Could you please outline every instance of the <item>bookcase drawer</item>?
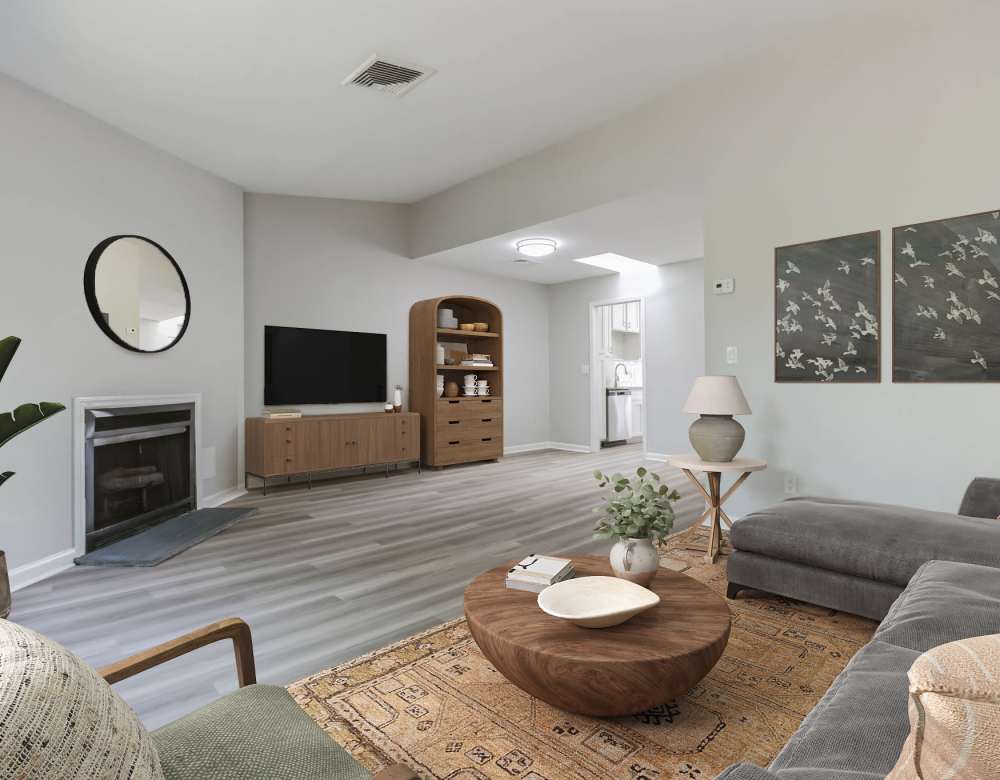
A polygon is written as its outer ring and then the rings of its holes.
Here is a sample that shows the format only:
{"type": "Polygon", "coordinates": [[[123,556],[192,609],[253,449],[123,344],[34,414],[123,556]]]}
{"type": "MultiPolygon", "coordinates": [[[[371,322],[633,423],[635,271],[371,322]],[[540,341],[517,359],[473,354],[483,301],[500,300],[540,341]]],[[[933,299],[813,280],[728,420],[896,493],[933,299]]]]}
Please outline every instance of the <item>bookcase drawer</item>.
{"type": "Polygon", "coordinates": [[[444,399],[438,399],[436,419],[442,421],[461,419],[469,419],[493,417],[498,419],[502,414],[502,399],[490,397],[470,397],[466,398],[444,399]]]}
{"type": "Polygon", "coordinates": [[[498,419],[489,419],[485,421],[476,419],[469,420],[439,421],[437,430],[435,434],[435,443],[439,446],[445,446],[455,441],[468,442],[480,441],[484,439],[499,439],[502,435],[502,422],[498,419]]]}
{"type": "Polygon", "coordinates": [[[436,459],[438,466],[477,460],[486,460],[498,458],[502,455],[502,439],[499,435],[491,437],[468,437],[464,439],[455,439],[438,444],[436,448],[436,459]]]}

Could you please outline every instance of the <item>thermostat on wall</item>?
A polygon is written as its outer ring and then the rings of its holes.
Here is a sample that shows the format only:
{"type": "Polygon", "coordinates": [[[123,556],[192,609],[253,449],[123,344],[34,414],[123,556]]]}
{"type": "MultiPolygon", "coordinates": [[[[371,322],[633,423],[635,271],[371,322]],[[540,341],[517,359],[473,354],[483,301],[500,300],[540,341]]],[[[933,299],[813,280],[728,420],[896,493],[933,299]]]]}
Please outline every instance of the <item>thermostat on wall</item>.
{"type": "Polygon", "coordinates": [[[735,282],[733,278],[728,278],[724,279],[713,281],[713,292],[718,295],[729,294],[733,294],[735,287],[735,282]]]}

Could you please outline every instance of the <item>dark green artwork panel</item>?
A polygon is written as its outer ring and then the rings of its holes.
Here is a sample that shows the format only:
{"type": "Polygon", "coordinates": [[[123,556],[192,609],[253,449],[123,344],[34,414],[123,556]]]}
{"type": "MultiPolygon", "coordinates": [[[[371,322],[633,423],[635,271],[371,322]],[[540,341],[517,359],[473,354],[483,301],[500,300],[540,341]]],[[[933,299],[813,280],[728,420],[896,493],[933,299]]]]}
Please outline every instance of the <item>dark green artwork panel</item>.
{"type": "Polygon", "coordinates": [[[880,378],[880,303],[879,286],[880,232],[874,231],[776,248],[775,253],[775,382],[877,383],[880,378]]]}
{"type": "Polygon", "coordinates": [[[899,382],[1000,382],[1000,211],[995,211],[893,228],[893,380],[899,382]]]}

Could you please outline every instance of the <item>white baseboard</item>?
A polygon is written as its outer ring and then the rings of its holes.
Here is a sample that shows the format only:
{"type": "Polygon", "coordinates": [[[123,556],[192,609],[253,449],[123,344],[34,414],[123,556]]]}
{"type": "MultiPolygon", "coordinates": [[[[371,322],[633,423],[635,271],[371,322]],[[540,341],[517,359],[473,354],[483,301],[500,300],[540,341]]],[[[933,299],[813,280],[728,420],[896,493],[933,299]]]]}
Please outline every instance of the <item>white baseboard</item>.
{"type": "Polygon", "coordinates": [[[245,495],[248,492],[242,487],[236,487],[229,488],[206,497],[199,502],[199,508],[214,508],[245,495]]]}
{"type": "Polygon", "coordinates": [[[75,549],[71,548],[30,563],[22,565],[10,570],[9,574],[11,590],[15,591],[52,576],[74,566],[73,559],[78,556],[75,549]]]}
{"type": "Polygon", "coordinates": [[[645,459],[657,462],[666,462],[670,456],[667,454],[647,451],[645,455],[645,459]]]}
{"type": "Polygon", "coordinates": [[[515,454],[553,449],[581,453],[590,453],[590,448],[584,445],[548,441],[509,446],[504,448],[504,455],[511,455],[515,454]]]}

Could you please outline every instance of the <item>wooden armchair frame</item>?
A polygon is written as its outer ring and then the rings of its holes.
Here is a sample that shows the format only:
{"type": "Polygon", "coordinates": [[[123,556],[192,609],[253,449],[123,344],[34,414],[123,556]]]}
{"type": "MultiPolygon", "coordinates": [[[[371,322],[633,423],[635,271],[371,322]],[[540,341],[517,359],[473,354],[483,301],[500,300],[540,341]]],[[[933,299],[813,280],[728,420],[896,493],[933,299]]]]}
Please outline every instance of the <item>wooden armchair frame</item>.
{"type": "MultiPolygon", "coordinates": [[[[256,683],[256,674],[250,625],[238,618],[228,618],[198,629],[172,640],[134,654],[127,658],[99,669],[98,673],[110,684],[123,680],[204,646],[228,639],[233,642],[239,688],[256,683]]],[[[401,763],[385,768],[373,776],[372,780],[419,780],[418,776],[401,763]]]]}

